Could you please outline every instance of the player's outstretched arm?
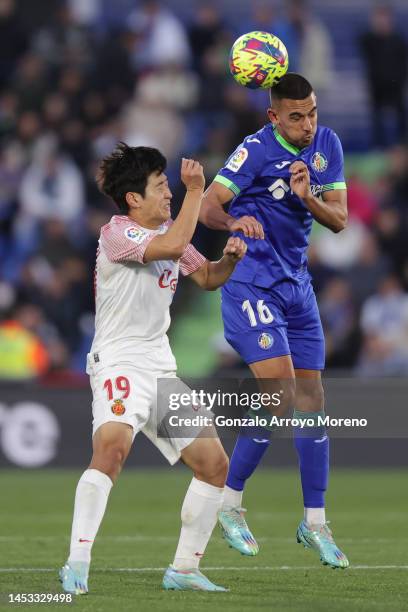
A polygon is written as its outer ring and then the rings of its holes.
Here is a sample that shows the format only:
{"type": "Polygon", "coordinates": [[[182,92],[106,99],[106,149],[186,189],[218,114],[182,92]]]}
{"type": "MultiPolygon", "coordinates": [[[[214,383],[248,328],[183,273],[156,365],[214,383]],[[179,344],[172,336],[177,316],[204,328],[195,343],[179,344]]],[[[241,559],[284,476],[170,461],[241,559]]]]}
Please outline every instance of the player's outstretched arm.
{"type": "Polygon", "coordinates": [[[242,232],[246,237],[260,239],[264,238],[263,228],[256,218],[250,216],[246,216],[236,219],[224,211],[224,207],[233,199],[234,194],[230,189],[218,182],[214,181],[205,192],[200,212],[199,219],[202,223],[211,229],[224,230],[231,232],[242,232]]]}
{"type": "Polygon", "coordinates": [[[186,194],[182,206],[178,215],[166,234],[156,236],[148,245],[144,254],[144,262],[154,261],[152,260],[178,259],[182,256],[194,233],[197,223],[205,184],[205,180],[202,165],[198,162],[191,159],[184,159],[183,157],[181,167],[181,179],[186,187],[186,194]]]}
{"type": "Polygon", "coordinates": [[[225,284],[234,270],[236,265],[245,255],[247,248],[246,243],[241,239],[237,237],[230,237],[223,251],[223,256],[219,261],[211,262],[207,260],[199,269],[189,276],[201,287],[206,290],[214,290],[225,284]]]}
{"type": "Polygon", "coordinates": [[[336,190],[324,192],[321,200],[312,195],[309,172],[307,167],[302,161],[296,161],[289,168],[291,175],[290,186],[292,190],[304,203],[316,220],[336,233],[340,232],[346,227],[348,214],[347,211],[347,194],[346,190],[336,190]]]}

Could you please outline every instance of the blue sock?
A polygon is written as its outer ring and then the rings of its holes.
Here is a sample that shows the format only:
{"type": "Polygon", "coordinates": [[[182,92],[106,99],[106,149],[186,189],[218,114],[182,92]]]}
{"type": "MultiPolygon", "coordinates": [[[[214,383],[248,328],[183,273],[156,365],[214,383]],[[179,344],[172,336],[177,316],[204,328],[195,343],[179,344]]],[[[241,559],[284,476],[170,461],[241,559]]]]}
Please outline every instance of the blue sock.
{"type": "Polygon", "coordinates": [[[324,411],[312,413],[308,413],[295,410],[293,417],[300,419],[313,419],[316,424],[316,426],[294,427],[294,440],[298,455],[304,503],[305,508],[325,508],[325,493],[328,485],[329,463],[329,440],[327,435],[325,426],[317,426],[317,420],[318,416],[324,417],[324,411]]]}
{"type": "Polygon", "coordinates": [[[226,484],[230,488],[241,492],[244,488],[246,480],[250,477],[257,467],[270,444],[270,439],[272,432],[260,427],[249,428],[241,429],[237,439],[231,459],[226,484]]]}

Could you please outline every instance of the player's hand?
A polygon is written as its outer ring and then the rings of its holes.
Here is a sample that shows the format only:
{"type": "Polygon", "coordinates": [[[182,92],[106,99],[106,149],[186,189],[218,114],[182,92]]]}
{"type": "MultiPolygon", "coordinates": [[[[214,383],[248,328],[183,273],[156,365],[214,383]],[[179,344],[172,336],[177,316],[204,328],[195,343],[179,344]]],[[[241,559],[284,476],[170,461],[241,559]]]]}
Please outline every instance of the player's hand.
{"type": "Polygon", "coordinates": [[[240,231],[247,237],[257,239],[264,239],[264,232],[262,224],[255,218],[251,216],[244,216],[235,220],[230,224],[228,228],[230,232],[235,232],[240,231]]]}
{"type": "Polygon", "coordinates": [[[289,167],[289,171],[291,174],[290,185],[292,192],[302,199],[306,199],[312,195],[310,183],[310,178],[309,171],[305,163],[300,161],[296,161],[289,167]]]}
{"type": "Polygon", "coordinates": [[[245,242],[241,239],[237,237],[230,237],[227,242],[224,248],[223,252],[224,256],[228,257],[235,263],[243,259],[245,255],[247,250],[247,246],[245,242]]]}
{"type": "Polygon", "coordinates": [[[205,179],[203,170],[203,166],[198,162],[194,160],[190,159],[182,158],[181,169],[181,179],[186,187],[187,191],[196,190],[204,190],[205,184],[205,179]]]}

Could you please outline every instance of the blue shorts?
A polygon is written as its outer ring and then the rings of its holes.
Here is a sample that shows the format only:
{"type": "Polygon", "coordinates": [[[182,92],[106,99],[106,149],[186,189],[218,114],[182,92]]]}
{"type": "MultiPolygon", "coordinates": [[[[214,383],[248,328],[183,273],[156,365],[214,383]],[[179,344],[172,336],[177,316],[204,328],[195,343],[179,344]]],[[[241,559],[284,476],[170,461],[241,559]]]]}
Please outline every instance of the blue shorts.
{"type": "Polygon", "coordinates": [[[284,281],[269,289],[230,280],[222,289],[222,312],[225,338],[247,364],[279,356],[290,355],[295,369],[323,370],[325,363],[325,347],[324,336],[315,294],[308,275],[305,279],[297,283],[290,281],[284,281]]]}

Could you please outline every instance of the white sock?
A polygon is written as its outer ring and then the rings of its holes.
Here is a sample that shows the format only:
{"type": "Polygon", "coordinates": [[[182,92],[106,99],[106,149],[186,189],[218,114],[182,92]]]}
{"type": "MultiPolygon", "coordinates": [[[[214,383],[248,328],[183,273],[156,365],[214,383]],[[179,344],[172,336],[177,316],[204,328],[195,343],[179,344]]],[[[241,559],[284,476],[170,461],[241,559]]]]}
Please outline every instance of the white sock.
{"type": "Polygon", "coordinates": [[[307,525],[322,525],[326,523],[325,512],[325,508],[304,508],[304,519],[307,525]]]}
{"type": "Polygon", "coordinates": [[[80,478],[76,490],[73,521],[72,526],[70,551],[68,562],[73,562],[80,561],[90,563],[92,546],[105,512],[106,507],[109,494],[113,484],[111,480],[106,474],[94,469],[87,469],[80,478]]]}
{"type": "Polygon", "coordinates": [[[222,509],[229,509],[243,506],[242,505],[243,491],[238,491],[231,488],[226,485],[224,489],[224,495],[222,505],[222,509]]]}
{"type": "Polygon", "coordinates": [[[220,508],[222,500],[223,488],[219,488],[199,480],[193,477],[186,494],[181,511],[182,526],[178,545],[173,563],[173,568],[181,570],[198,568],[200,560],[204,553],[208,542],[217,520],[217,513],[220,508]]]}

